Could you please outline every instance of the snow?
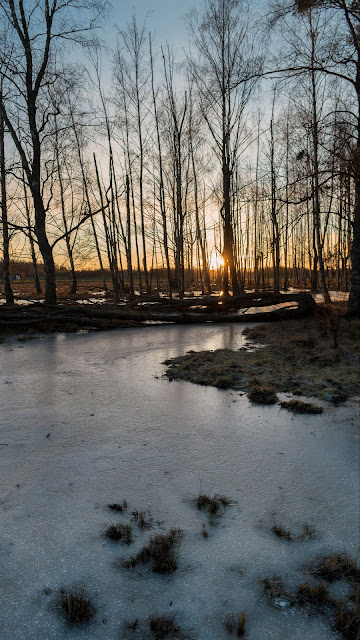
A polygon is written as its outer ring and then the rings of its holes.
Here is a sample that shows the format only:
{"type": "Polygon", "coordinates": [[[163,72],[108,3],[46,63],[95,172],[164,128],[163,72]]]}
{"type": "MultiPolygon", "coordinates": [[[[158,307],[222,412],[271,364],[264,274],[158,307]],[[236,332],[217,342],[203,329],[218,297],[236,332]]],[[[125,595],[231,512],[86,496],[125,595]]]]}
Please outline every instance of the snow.
{"type": "Polygon", "coordinates": [[[323,415],[294,416],[276,406],[253,407],[243,394],[163,379],[163,361],[191,350],[242,347],[244,325],[160,326],[93,334],[48,336],[20,343],[15,338],[0,345],[0,456],[2,525],[0,543],[1,637],[5,640],[118,639],[135,637],[125,626],[139,617],[141,638],[150,638],[146,619],[151,613],[170,614],[177,611],[176,620],[189,635],[200,640],[222,640],[228,637],[223,624],[226,613],[248,612],[248,635],[253,640],[329,640],[334,637],[326,621],[293,608],[272,608],[264,598],[259,580],[277,573],[293,588],[304,580],[306,564],[320,555],[343,551],[356,556],[359,526],[358,457],[358,409],[353,401],[338,409],[327,405],[323,415]],[[104,539],[103,532],[111,522],[126,522],[133,509],[148,510],[154,520],[153,532],[167,530],[174,525],[184,531],[177,572],[171,576],[155,575],[147,567],[128,572],[119,561],[138,551],[152,534],[134,527],[135,543],[128,548],[104,539]],[[99,613],[89,626],[69,628],[57,609],[59,589],[84,584],[99,613]],[[207,515],[196,510],[192,500],[202,491],[226,494],[233,502],[215,527],[210,527],[207,515]],[[313,541],[291,543],[277,538],[270,531],[275,521],[298,534],[306,522],[318,531],[313,541]],[[127,499],[129,516],[110,512],[106,505],[127,499]],[[201,536],[203,522],[210,534],[207,540],[201,536]]]}

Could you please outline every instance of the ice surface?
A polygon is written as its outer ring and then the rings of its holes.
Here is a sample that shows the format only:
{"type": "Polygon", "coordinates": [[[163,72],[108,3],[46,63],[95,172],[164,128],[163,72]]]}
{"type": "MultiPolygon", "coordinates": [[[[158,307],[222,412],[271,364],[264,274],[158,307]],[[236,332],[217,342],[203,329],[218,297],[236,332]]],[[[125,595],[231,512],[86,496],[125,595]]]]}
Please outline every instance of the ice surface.
{"type": "Polygon", "coordinates": [[[149,638],[145,620],[151,613],[168,614],[177,611],[177,623],[199,640],[226,640],[223,621],[227,612],[248,612],[248,637],[252,640],[329,640],[334,636],[325,620],[292,608],[272,608],[265,600],[258,580],[275,573],[283,576],[287,584],[294,587],[305,577],[305,565],[319,555],[345,550],[355,557],[357,551],[359,526],[358,413],[354,402],[338,409],[327,405],[323,415],[297,417],[275,406],[256,407],[238,393],[163,379],[163,361],[191,350],[242,347],[242,328],[232,325],[166,326],[90,334],[49,336],[26,342],[7,340],[0,348],[0,455],[2,508],[0,583],[2,594],[0,633],[2,640],[149,638]],[[156,575],[147,569],[127,571],[119,566],[119,560],[133,554],[146,542],[151,532],[134,530],[136,542],[128,548],[106,540],[102,533],[111,522],[127,522],[128,516],[110,512],[106,505],[126,499],[130,511],[148,509],[154,519],[153,533],[175,526],[185,530],[178,570],[173,576],[156,575]],[[88,626],[69,629],[56,608],[59,589],[85,584],[98,610],[97,619],[88,626]],[[192,500],[201,490],[227,494],[233,502],[215,527],[209,526],[207,516],[195,508],[192,500]],[[316,540],[300,543],[284,541],[273,536],[271,528],[275,521],[298,534],[305,522],[317,530],[316,540]],[[125,627],[139,617],[141,631],[136,636],[125,627]],[[201,536],[203,522],[210,534],[207,540],[201,536]]]}

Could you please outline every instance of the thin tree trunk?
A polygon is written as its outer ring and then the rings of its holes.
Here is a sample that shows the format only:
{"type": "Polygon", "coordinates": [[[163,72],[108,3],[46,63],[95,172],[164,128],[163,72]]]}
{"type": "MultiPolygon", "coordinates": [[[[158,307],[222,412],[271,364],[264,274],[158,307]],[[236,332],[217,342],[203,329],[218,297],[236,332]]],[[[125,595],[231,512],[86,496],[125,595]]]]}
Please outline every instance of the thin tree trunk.
{"type": "Polygon", "coordinates": [[[37,265],[37,261],[32,230],[29,205],[28,200],[26,188],[25,175],[23,171],[23,178],[24,200],[25,210],[27,222],[28,234],[29,238],[31,255],[32,259],[34,275],[34,281],[37,295],[42,295],[42,290],[39,277],[37,265]]]}
{"type": "Polygon", "coordinates": [[[71,271],[72,277],[72,285],[70,291],[71,294],[75,294],[77,290],[77,280],[74,263],[72,249],[70,242],[69,232],[67,223],[65,207],[64,188],[61,170],[60,160],[58,133],[57,120],[55,116],[55,143],[56,147],[55,151],[56,155],[57,170],[59,186],[61,211],[64,226],[65,234],[65,241],[67,249],[71,271]]]}
{"type": "Polygon", "coordinates": [[[328,304],[331,302],[326,283],[323,253],[323,241],[321,238],[321,222],[319,176],[319,168],[318,151],[319,147],[318,130],[317,97],[315,63],[315,50],[316,36],[313,31],[311,9],[309,15],[312,45],[311,54],[311,75],[312,97],[312,114],[313,118],[312,127],[312,134],[314,161],[314,218],[316,241],[320,275],[320,283],[325,303],[328,304]]]}
{"type": "MultiPolygon", "coordinates": [[[[14,304],[14,297],[10,281],[10,265],[9,246],[10,242],[9,237],[7,209],[6,170],[5,163],[5,122],[1,110],[0,113],[0,171],[1,193],[1,212],[3,236],[3,279],[6,304],[14,304]]],[[[0,87],[0,100],[2,100],[2,87],[0,87]]]]}
{"type": "Polygon", "coordinates": [[[169,254],[167,225],[164,181],[163,164],[161,144],[159,121],[154,83],[154,70],[152,50],[151,37],[149,36],[150,57],[151,67],[151,76],[152,94],[156,127],[159,162],[159,189],[160,209],[163,225],[163,240],[166,263],[169,295],[170,299],[172,298],[172,294],[171,271],[169,254]]]}

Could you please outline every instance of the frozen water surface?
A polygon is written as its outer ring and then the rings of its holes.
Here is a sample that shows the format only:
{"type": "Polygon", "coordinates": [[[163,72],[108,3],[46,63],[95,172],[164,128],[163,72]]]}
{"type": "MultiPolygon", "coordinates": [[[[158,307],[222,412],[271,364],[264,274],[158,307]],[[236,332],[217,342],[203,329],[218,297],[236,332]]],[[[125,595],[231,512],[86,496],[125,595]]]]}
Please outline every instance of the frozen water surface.
{"type": "Polygon", "coordinates": [[[78,335],[59,335],[23,342],[8,340],[0,348],[0,402],[1,430],[0,445],[2,514],[0,584],[2,599],[0,627],[3,640],[149,638],[145,619],[156,610],[160,615],[177,611],[177,620],[190,636],[202,640],[221,640],[227,637],[223,623],[226,612],[248,612],[248,637],[254,640],[327,640],[334,637],[326,620],[295,609],[276,610],[265,601],[258,579],[278,573],[292,588],[304,580],[306,564],[319,555],[344,550],[356,556],[359,530],[358,413],[354,402],[340,408],[326,407],[323,416],[295,416],[277,407],[251,406],[245,395],[163,379],[163,360],[191,350],[241,347],[243,327],[206,325],[192,327],[170,326],[78,335]],[[129,548],[103,539],[104,529],[112,522],[127,522],[128,516],[111,513],[106,505],[126,499],[131,510],[149,510],[154,520],[153,532],[176,526],[185,530],[178,570],[172,577],[153,574],[149,569],[127,571],[119,565],[119,560],[137,552],[151,534],[134,528],[135,542],[129,548]],[[95,621],[84,627],[69,628],[56,610],[59,589],[85,584],[99,612],[95,621]],[[226,494],[233,502],[214,528],[191,501],[201,490],[226,494]],[[316,540],[292,543],[275,538],[270,530],[275,521],[298,534],[305,522],[317,530],[316,540]],[[140,634],[126,630],[126,624],[140,618],[140,634]],[[207,540],[201,536],[203,522],[210,534],[207,540]]]}

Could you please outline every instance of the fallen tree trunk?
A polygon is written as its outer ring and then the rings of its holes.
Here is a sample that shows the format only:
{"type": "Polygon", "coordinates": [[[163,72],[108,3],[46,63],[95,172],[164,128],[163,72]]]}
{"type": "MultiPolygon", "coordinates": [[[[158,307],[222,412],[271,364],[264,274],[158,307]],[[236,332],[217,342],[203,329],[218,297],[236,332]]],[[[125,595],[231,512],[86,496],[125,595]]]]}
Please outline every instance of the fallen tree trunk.
{"type": "Polygon", "coordinates": [[[224,306],[221,299],[195,299],[198,304],[194,304],[194,300],[176,301],[181,304],[174,304],[168,300],[154,308],[146,306],[136,307],[129,305],[125,307],[84,305],[59,305],[53,308],[37,304],[25,307],[0,307],[0,333],[17,333],[29,330],[41,332],[54,331],[76,331],[81,329],[96,330],[142,326],[146,324],[161,323],[186,324],[213,323],[272,322],[313,314],[317,304],[309,293],[285,295],[281,294],[260,296],[256,294],[245,294],[231,300],[231,308],[224,306]],[[282,307],[266,312],[262,311],[249,314],[239,313],[239,309],[287,304],[292,302],[297,303],[297,308],[282,307]]]}

